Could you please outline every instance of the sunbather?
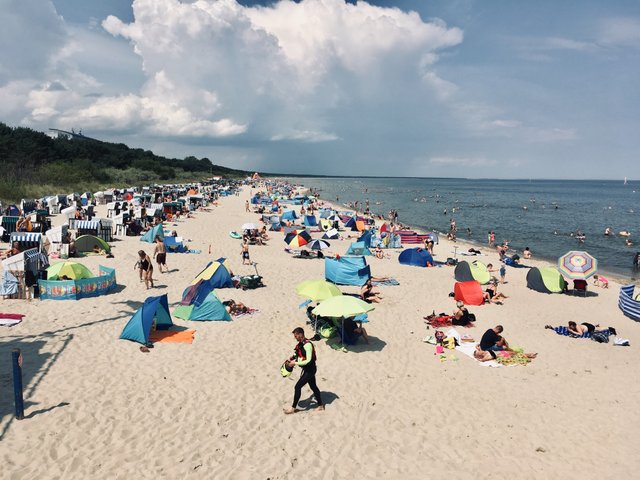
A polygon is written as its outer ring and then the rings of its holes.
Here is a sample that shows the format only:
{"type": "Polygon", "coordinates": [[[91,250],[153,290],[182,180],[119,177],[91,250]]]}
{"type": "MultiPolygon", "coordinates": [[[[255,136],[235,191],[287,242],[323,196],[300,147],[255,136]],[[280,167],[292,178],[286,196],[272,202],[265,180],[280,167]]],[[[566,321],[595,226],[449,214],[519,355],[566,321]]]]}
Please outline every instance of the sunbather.
{"type": "Polygon", "coordinates": [[[378,293],[373,291],[372,279],[370,277],[366,282],[361,289],[360,295],[363,300],[369,303],[380,303],[382,298],[378,293]]]}
{"type": "Polygon", "coordinates": [[[228,312],[232,315],[237,315],[249,312],[250,309],[240,302],[236,302],[233,300],[227,300],[229,301],[222,302],[228,312]]]}
{"type": "Polygon", "coordinates": [[[463,301],[457,301],[456,306],[456,310],[453,312],[452,325],[458,325],[462,326],[466,325],[475,320],[475,316],[472,316],[464,305],[463,301]]]}
{"type": "Polygon", "coordinates": [[[497,285],[498,281],[494,281],[490,286],[486,288],[485,292],[483,294],[484,301],[490,303],[498,303],[502,300],[509,298],[502,293],[498,291],[497,285]]]}
{"type": "Polygon", "coordinates": [[[362,322],[358,321],[356,322],[353,317],[345,318],[343,323],[345,331],[348,336],[356,341],[359,336],[362,336],[366,344],[369,344],[369,338],[366,329],[362,326],[362,322]]]}

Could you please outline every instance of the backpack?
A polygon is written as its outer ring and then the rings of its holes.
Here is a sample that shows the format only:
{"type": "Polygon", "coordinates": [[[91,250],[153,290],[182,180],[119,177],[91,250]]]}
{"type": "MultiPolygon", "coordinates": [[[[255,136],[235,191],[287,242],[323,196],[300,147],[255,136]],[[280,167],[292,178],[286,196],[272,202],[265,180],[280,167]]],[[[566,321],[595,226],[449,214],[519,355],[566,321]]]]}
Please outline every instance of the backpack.
{"type": "Polygon", "coordinates": [[[592,335],[591,339],[599,343],[608,343],[609,341],[609,335],[603,332],[594,332],[592,335]]]}

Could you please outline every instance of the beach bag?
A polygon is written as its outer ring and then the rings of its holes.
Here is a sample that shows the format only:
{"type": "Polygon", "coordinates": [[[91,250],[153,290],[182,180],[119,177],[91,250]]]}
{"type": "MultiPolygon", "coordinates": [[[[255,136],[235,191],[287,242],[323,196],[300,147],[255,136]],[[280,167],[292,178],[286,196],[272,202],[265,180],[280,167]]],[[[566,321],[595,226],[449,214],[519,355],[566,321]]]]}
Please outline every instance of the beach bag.
{"type": "Polygon", "coordinates": [[[446,261],[446,265],[450,266],[454,266],[458,263],[456,259],[449,257],[446,261]]]}
{"type": "Polygon", "coordinates": [[[337,332],[337,328],[335,326],[327,325],[323,325],[319,330],[320,335],[324,338],[330,338],[334,336],[337,332]]]}
{"type": "Polygon", "coordinates": [[[609,341],[609,337],[606,333],[602,332],[594,332],[592,335],[591,339],[599,343],[608,343],[609,341]]]}
{"type": "Polygon", "coordinates": [[[435,333],[436,343],[441,344],[443,341],[445,337],[445,336],[444,332],[440,331],[436,331],[435,333]]]}

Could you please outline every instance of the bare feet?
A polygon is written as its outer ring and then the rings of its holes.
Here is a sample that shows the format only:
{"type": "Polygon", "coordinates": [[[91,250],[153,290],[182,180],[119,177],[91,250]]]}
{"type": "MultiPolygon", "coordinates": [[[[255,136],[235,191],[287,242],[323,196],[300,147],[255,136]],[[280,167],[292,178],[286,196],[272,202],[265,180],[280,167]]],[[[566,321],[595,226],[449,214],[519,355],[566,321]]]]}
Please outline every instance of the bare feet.
{"type": "Polygon", "coordinates": [[[299,412],[300,410],[296,408],[290,407],[283,410],[284,414],[293,414],[299,412]]]}

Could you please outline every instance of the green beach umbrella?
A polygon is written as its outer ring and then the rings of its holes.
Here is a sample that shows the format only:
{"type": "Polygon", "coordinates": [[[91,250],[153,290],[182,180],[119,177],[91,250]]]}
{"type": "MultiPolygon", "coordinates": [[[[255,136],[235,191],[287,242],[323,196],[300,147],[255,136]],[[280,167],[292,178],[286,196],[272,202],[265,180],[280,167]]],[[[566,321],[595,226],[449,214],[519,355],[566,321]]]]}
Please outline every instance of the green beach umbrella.
{"type": "Polygon", "coordinates": [[[329,298],[321,302],[317,307],[313,309],[312,313],[318,316],[329,317],[346,317],[344,318],[355,316],[374,310],[375,307],[372,305],[352,296],[346,296],[342,295],[329,298]]]}
{"type": "Polygon", "coordinates": [[[343,294],[335,284],[322,280],[306,280],[296,286],[296,293],[313,301],[322,301],[332,297],[340,296],[343,294]]]}
{"type": "Polygon", "coordinates": [[[64,276],[68,277],[69,279],[76,280],[80,279],[91,278],[94,276],[88,268],[82,264],[76,262],[67,261],[56,263],[47,268],[47,280],[57,280],[64,276]]]}

